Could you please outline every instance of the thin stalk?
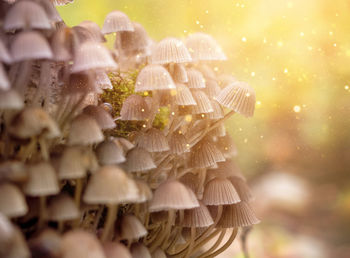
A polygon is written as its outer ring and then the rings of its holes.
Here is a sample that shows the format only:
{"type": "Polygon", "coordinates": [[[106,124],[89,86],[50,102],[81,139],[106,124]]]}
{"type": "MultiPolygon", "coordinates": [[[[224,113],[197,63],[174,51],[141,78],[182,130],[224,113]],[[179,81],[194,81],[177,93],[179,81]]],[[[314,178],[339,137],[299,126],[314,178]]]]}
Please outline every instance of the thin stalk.
{"type": "Polygon", "coordinates": [[[221,243],[226,233],[226,229],[222,229],[220,234],[218,238],[212,247],[198,257],[199,258],[203,258],[205,257],[214,251],[221,243]]]}
{"type": "Polygon", "coordinates": [[[166,240],[167,241],[169,235],[175,218],[175,210],[172,210],[172,209],[168,211],[168,221],[166,225],[164,230],[160,233],[159,237],[153,242],[149,249],[152,254],[156,249],[158,247],[166,240]]]}
{"type": "Polygon", "coordinates": [[[41,154],[44,160],[47,161],[51,158],[50,157],[47,144],[46,141],[42,135],[38,140],[40,145],[41,154]]]}
{"type": "Polygon", "coordinates": [[[96,216],[94,220],[93,229],[96,231],[98,227],[101,216],[102,216],[103,210],[104,209],[102,205],[98,210],[96,216]]]}
{"type": "Polygon", "coordinates": [[[38,228],[41,229],[44,225],[44,223],[46,219],[46,196],[41,196],[39,197],[40,207],[40,211],[39,215],[38,228]]]}
{"type": "Polygon", "coordinates": [[[184,214],[184,210],[180,210],[179,213],[179,225],[177,229],[177,231],[173,239],[170,244],[167,248],[167,250],[171,250],[176,244],[182,232],[183,226],[184,214]]]}
{"type": "Polygon", "coordinates": [[[232,233],[230,237],[226,243],[219,249],[210,255],[209,255],[203,258],[213,258],[217,256],[221,253],[225,251],[228,247],[230,247],[233,241],[234,241],[238,231],[238,228],[234,228],[232,231],[232,233]]]}
{"type": "Polygon", "coordinates": [[[118,209],[118,205],[116,204],[109,204],[108,207],[107,217],[106,222],[104,226],[103,232],[101,237],[101,241],[103,242],[107,241],[111,231],[114,227],[114,223],[116,218],[118,209]]]}
{"type": "Polygon", "coordinates": [[[190,243],[186,253],[185,258],[186,258],[190,257],[194,244],[195,237],[196,233],[196,228],[192,226],[191,229],[190,243]]]}
{"type": "Polygon", "coordinates": [[[77,208],[79,209],[80,205],[80,202],[82,190],[82,178],[77,178],[76,180],[76,184],[74,197],[77,208]]]}

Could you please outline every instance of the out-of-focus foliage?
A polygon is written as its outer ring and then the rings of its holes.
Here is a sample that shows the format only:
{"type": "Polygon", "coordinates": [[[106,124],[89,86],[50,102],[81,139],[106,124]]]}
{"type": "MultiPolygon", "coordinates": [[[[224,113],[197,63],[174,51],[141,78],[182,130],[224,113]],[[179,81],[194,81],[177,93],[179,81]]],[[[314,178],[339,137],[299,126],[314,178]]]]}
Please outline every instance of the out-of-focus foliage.
{"type": "Polygon", "coordinates": [[[350,175],[350,32],[350,2],[346,0],[280,0],[239,0],[235,1],[221,0],[176,0],[172,1],[154,0],[110,0],[90,1],[76,0],[75,4],[58,8],[62,16],[69,25],[76,25],[84,19],[90,19],[102,26],[105,15],[112,9],[118,9],[126,13],[132,20],[142,23],[151,37],[158,40],[166,36],[184,37],[195,31],[202,31],[213,35],[223,47],[230,61],[218,66],[217,70],[229,73],[253,86],[257,94],[257,107],[255,117],[247,120],[237,116],[229,121],[230,132],[242,153],[237,159],[245,173],[253,177],[272,168],[288,170],[310,182],[313,199],[307,212],[301,216],[306,222],[319,229],[316,233],[323,239],[337,246],[344,246],[350,235],[350,224],[346,222],[350,215],[349,201],[350,175]]]}

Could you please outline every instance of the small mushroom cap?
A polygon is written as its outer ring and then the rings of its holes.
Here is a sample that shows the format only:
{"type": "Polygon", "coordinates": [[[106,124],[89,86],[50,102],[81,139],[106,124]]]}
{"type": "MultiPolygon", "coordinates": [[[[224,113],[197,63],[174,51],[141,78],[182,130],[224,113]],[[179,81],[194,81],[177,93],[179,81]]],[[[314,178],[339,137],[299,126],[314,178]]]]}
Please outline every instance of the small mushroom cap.
{"type": "Polygon", "coordinates": [[[73,0],[51,0],[52,3],[56,6],[61,6],[66,5],[70,3],[72,3],[75,1],[73,0]]]}
{"type": "Polygon", "coordinates": [[[10,218],[13,218],[25,215],[27,213],[28,209],[25,199],[21,191],[14,185],[7,183],[2,183],[4,184],[0,184],[0,212],[10,218]]]}
{"type": "Polygon", "coordinates": [[[59,191],[58,183],[54,169],[50,164],[45,162],[41,162],[28,167],[29,177],[24,187],[24,191],[27,195],[35,197],[41,196],[56,195],[59,191]]]}
{"type": "Polygon", "coordinates": [[[139,147],[135,147],[127,153],[126,158],[127,159],[125,164],[127,172],[138,172],[147,171],[156,168],[156,166],[154,162],[150,153],[144,149],[139,147]]]}
{"type": "Polygon", "coordinates": [[[72,230],[63,235],[61,247],[62,249],[62,258],[106,258],[105,253],[104,255],[103,249],[95,235],[84,231],[79,229],[75,229],[77,230],[72,230]]]}
{"type": "Polygon", "coordinates": [[[184,215],[183,227],[195,227],[197,228],[202,227],[208,227],[214,223],[214,222],[207,207],[201,202],[199,202],[200,206],[192,209],[185,210],[184,215]]]}
{"type": "Polygon", "coordinates": [[[141,24],[135,22],[133,23],[134,31],[122,31],[118,33],[117,32],[116,48],[122,50],[123,54],[127,55],[128,56],[137,53],[141,52],[145,53],[149,52],[149,49],[151,44],[150,40],[146,31],[141,24]]]}
{"type": "Polygon", "coordinates": [[[28,173],[24,163],[14,160],[7,160],[5,161],[0,163],[0,181],[7,181],[16,182],[14,183],[22,182],[26,180],[28,176],[28,173]]]}
{"type": "Polygon", "coordinates": [[[174,79],[175,82],[180,83],[187,83],[188,81],[188,77],[186,69],[184,65],[182,64],[174,64],[174,69],[172,75],[174,79]]]}
{"type": "Polygon", "coordinates": [[[184,134],[178,132],[174,132],[171,136],[169,140],[169,142],[170,152],[177,155],[182,155],[182,154],[190,151],[190,146],[184,134]]]}
{"type": "Polygon", "coordinates": [[[147,104],[145,100],[142,96],[134,94],[131,94],[124,102],[120,113],[121,117],[121,120],[140,121],[147,120],[149,116],[149,109],[147,104]]]}
{"type": "Polygon", "coordinates": [[[176,87],[170,75],[166,69],[162,66],[158,65],[148,65],[142,69],[138,75],[135,85],[135,92],[151,91],[156,90],[166,90],[175,89],[176,87]]]}
{"type": "Polygon", "coordinates": [[[104,37],[98,24],[94,23],[96,22],[86,20],[86,21],[81,22],[79,25],[81,27],[83,27],[90,31],[94,39],[98,42],[104,42],[106,41],[104,37]]]}
{"type": "Polygon", "coordinates": [[[169,180],[162,183],[155,191],[152,199],[149,205],[149,210],[152,212],[175,209],[175,210],[182,209],[189,209],[199,207],[198,201],[193,199],[190,192],[191,190],[184,185],[178,181],[174,180],[169,180]]]}
{"type": "Polygon", "coordinates": [[[12,258],[30,258],[31,254],[27,245],[27,243],[20,229],[16,227],[13,227],[13,233],[11,237],[10,242],[4,249],[0,250],[0,253],[1,257],[12,258]]]}
{"type": "Polygon", "coordinates": [[[51,24],[44,9],[37,3],[33,1],[29,1],[25,0],[26,1],[19,1],[15,4],[11,8],[6,15],[4,20],[3,27],[6,31],[10,31],[24,29],[51,29],[51,24]]]}
{"type": "Polygon", "coordinates": [[[6,255],[9,248],[7,247],[11,246],[15,233],[15,229],[11,222],[9,218],[2,213],[0,211],[0,257],[7,257],[4,255],[6,255]]]}
{"type": "Polygon", "coordinates": [[[203,91],[199,90],[193,90],[192,93],[193,97],[195,100],[197,104],[193,107],[192,112],[194,114],[210,113],[214,111],[213,106],[212,108],[211,102],[208,97],[203,91]]]}
{"type": "MultiPolygon", "coordinates": [[[[230,205],[225,205],[223,209],[222,215],[217,225],[218,228],[234,228],[251,226],[260,223],[260,221],[256,216],[254,211],[247,202],[241,202],[236,204],[230,205]]],[[[215,212],[213,208],[209,210],[211,211],[213,216],[214,216],[215,212]]]]}
{"type": "Polygon", "coordinates": [[[237,177],[230,177],[229,179],[234,186],[237,191],[238,195],[239,195],[241,200],[245,202],[250,202],[255,199],[249,187],[246,182],[246,181],[241,178],[237,177]]]}
{"type": "Polygon", "coordinates": [[[85,114],[81,114],[74,118],[74,119],[71,124],[71,127],[69,132],[68,143],[71,145],[88,145],[98,143],[102,141],[103,141],[104,137],[100,128],[97,123],[95,119],[94,119],[90,116],[85,114]]]}
{"type": "Polygon", "coordinates": [[[191,68],[189,69],[187,69],[187,74],[188,80],[187,84],[189,88],[198,89],[207,87],[205,83],[206,81],[203,76],[201,72],[195,69],[191,68]]]}
{"type": "Polygon", "coordinates": [[[5,110],[19,110],[23,108],[24,106],[24,102],[20,95],[14,90],[8,89],[10,90],[0,90],[0,109],[5,110]]]}
{"type": "Polygon", "coordinates": [[[175,102],[177,105],[186,106],[191,106],[198,105],[193,97],[191,92],[187,86],[183,84],[179,83],[177,83],[176,86],[175,102]]]}
{"type": "Polygon", "coordinates": [[[28,60],[47,59],[52,59],[53,55],[49,45],[47,41],[40,33],[33,31],[23,31],[15,36],[10,48],[11,55],[14,62],[19,62],[28,60]]]}
{"type": "Polygon", "coordinates": [[[133,258],[151,258],[151,255],[147,247],[140,243],[136,243],[131,246],[131,253],[133,258]]]}
{"type": "Polygon", "coordinates": [[[53,197],[50,201],[49,205],[47,209],[48,213],[48,219],[54,221],[60,221],[73,220],[78,218],[80,214],[80,213],[73,199],[67,195],[65,194],[61,194],[61,195],[53,197]]]}
{"type": "Polygon", "coordinates": [[[208,61],[217,60],[219,61],[228,59],[227,58],[221,48],[217,42],[211,36],[204,33],[198,32],[188,36],[186,40],[186,46],[187,46],[192,57],[194,61],[208,61]]]}
{"type": "Polygon", "coordinates": [[[9,90],[10,88],[10,83],[8,79],[7,75],[1,62],[0,65],[0,88],[1,92],[3,90],[9,90]]]}
{"type": "Polygon", "coordinates": [[[236,177],[243,179],[241,180],[245,180],[245,179],[240,170],[234,161],[230,159],[228,159],[223,162],[218,163],[218,167],[213,169],[208,169],[207,173],[207,177],[208,181],[214,178],[219,177],[223,178],[236,177]]]}
{"type": "Polygon", "coordinates": [[[122,217],[121,224],[120,239],[123,240],[129,240],[129,241],[133,240],[137,240],[147,235],[147,233],[148,233],[146,229],[136,216],[132,215],[126,215],[122,217]]]}
{"type": "Polygon", "coordinates": [[[212,100],[211,103],[212,109],[213,107],[213,112],[207,113],[206,116],[209,120],[210,119],[215,120],[220,119],[224,117],[224,111],[222,107],[221,108],[220,104],[215,101],[212,100]]]}
{"type": "Polygon", "coordinates": [[[139,190],[139,194],[140,198],[137,201],[137,203],[142,203],[148,201],[152,199],[153,195],[152,191],[149,186],[146,182],[139,180],[137,180],[135,181],[139,190]]]}
{"type": "Polygon", "coordinates": [[[79,147],[73,146],[75,147],[68,147],[63,151],[62,155],[59,160],[57,167],[58,177],[60,179],[73,179],[82,178],[86,176],[86,172],[90,164],[89,161],[89,155],[86,150],[80,147],[79,147]]]}
{"type": "Polygon", "coordinates": [[[214,165],[218,162],[222,162],[226,160],[225,159],[221,152],[219,151],[213,142],[208,140],[205,138],[195,145],[192,149],[190,158],[189,162],[191,167],[196,168],[208,168],[214,165]]]}
{"type": "Polygon", "coordinates": [[[192,59],[186,47],[182,41],[178,39],[170,37],[169,37],[162,40],[154,47],[151,58],[153,64],[157,64],[180,63],[187,63],[192,61],[192,59]]]}
{"type": "Polygon", "coordinates": [[[225,205],[238,203],[241,201],[238,194],[236,190],[232,184],[228,179],[222,178],[214,178],[214,179],[208,182],[205,187],[202,201],[206,205],[225,205]]]}
{"type": "Polygon", "coordinates": [[[96,150],[96,154],[100,164],[103,165],[110,165],[123,163],[126,160],[122,147],[118,145],[115,141],[111,140],[109,140],[101,143],[97,146],[96,150]]]}
{"type": "Polygon", "coordinates": [[[72,58],[72,46],[73,36],[71,28],[65,27],[61,27],[55,31],[50,42],[53,54],[53,59],[56,61],[70,61],[72,58]]]}
{"type": "Polygon", "coordinates": [[[117,69],[117,65],[106,47],[100,43],[92,41],[86,41],[78,48],[76,50],[74,54],[74,62],[72,68],[72,72],[75,73],[86,71],[94,69],[117,69]]]}
{"type": "Polygon", "coordinates": [[[136,140],[136,144],[140,147],[145,149],[150,152],[161,152],[168,151],[169,149],[168,141],[167,141],[166,137],[162,131],[158,129],[154,128],[149,128],[145,133],[141,133],[137,136],[136,140]]]}
{"type": "Polygon", "coordinates": [[[104,34],[108,34],[123,31],[134,31],[134,28],[132,22],[131,22],[126,14],[118,10],[110,12],[106,17],[102,29],[102,33],[104,34]]]}
{"type": "Polygon", "coordinates": [[[114,141],[123,148],[123,149],[125,153],[135,147],[135,145],[128,140],[124,138],[118,137],[114,138],[113,137],[113,141],[114,141]]]}
{"type": "Polygon", "coordinates": [[[135,202],[139,197],[139,191],[134,181],[128,177],[124,171],[117,167],[109,166],[105,166],[92,175],[88,184],[85,192],[83,198],[84,201],[89,204],[119,204],[131,202],[135,202]]]}
{"type": "Polygon", "coordinates": [[[106,256],[106,258],[132,258],[131,254],[127,247],[120,243],[116,242],[107,242],[103,244],[103,246],[104,252],[106,256]]]}
{"type": "Polygon", "coordinates": [[[88,105],[88,106],[84,108],[83,113],[88,115],[94,118],[102,130],[111,129],[115,128],[116,126],[114,121],[110,114],[104,109],[102,107],[93,105],[88,105]]]}
{"type": "Polygon", "coordinates": [[[210,99],[213,99],[213,97],[217,96],[221,90],[221,89],[218,83],[215,79],[205,79],[206,85],[204,91],[210,99]]]}
{"type": "Polygon", "coordinates": [[[95,81],[97,85],[98,86],[102,89],[113,89],[113,86],[106,72],[102,71],[96,71],[95,74],[95,81]]]}
{"type": "Polygon", "coordinates": [[[16,137],[23,139],[29,138],[34,136],[38,136],[44,134],[47,139],[55,138],[60,136],[60,131],[55,121],[51,118],[47,112],[40,108],[34,107],[27,107],[20,113],[14,117],[9,128],[9,132],[16,137]]]}
{"type": "Polygon", "coordinates": [[[237,83],[232,83],[220,91],[220,92],[214,99],[224,106],[230,109],[247,117],[253,116],[255,107],[256,98],[254,89],[246,83],[242,82],[235,82],[237,83]]]}
{"type": "MultiPolygon", "coordinates": [[[[70,75],[69,73],[68,83],[64,85],[62,91],[62,95],[73,95],[77,94],[79,95],[83,93],[83,94],[94,93],[102,93],[102,90],[95,83],[91,75],[87,73],[71,73],[70,75]]],[[[88,98],[87,96],[86,99],[88,98]]]]}

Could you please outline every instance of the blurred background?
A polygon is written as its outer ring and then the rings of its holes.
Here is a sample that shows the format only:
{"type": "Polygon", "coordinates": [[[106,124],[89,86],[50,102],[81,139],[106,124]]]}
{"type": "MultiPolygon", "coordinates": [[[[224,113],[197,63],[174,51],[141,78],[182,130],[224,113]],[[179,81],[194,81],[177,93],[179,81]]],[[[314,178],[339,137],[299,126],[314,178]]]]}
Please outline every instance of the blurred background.
{"type": "MultiPolygon", "coordinates": [[[[229,58],[228,62],[215,64],[217,70],[231,74],[239,80],[247,81],[257,92],[256,114],[252,119],[245,119],[237,114],[226,124],[240,152],[236,159],[257,195],[254,205],[263,222],[254,228],[249,237],[248,245],[251,257],[315,258],[350,257],[350,32],[350,1],[346,0],[205,0],[175,0],[171,1],[157,0],[102,0],[96,1],[76,0],[74,4],[58,8],[67,25],[73,26],[84,20],[92,20],[102,26],[106,14],[115,9],[123,11],[133,20],[142,24],[153,39],[159,40],[166,36],[185,37],[191,32],[202,31],[215,37],[229,58]]],[[[233,247],[220,257],[243,257],[237,240],[233,247]]]]}

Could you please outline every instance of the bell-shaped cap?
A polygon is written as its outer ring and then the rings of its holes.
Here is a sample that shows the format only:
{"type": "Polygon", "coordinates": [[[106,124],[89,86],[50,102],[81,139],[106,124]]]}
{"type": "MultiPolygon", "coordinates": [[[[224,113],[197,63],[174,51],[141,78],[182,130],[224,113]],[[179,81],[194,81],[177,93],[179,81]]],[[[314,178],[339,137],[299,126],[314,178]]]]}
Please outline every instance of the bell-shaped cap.
{"type": "Polygon", "coordinates": [[[61,6],[66,5],[70,3],[74,2],[74,0],[51,0],[55,6],[61,6]]]}
{"type": "Polygon", "coordinates": [[[213,97],[217,96],[221,90],[221,89],[218,83],[215,79],[205,79],[206,85],[204,91],[210,99],[213,99],[213,97]]]}
{"type": "Polygon", "coordinates": [[[0,184],[0,213],[1,213],[10,218],[13,218],[25,215],[27,213],[28,209],[25,199],[24,195],[22,193],[16,186],[9,183],[4,183],[0,184]]]}
{"type": "Polygon", "coordinates": [[[206,138],[204,138],[192,148],[190,159],[189,163],[191,167],[196,168],[208,168],[214,165],[218,162],[222,162],[226,160],[225,159],[221,152],[218,150],[214,143],[206,138]]]}
{"type": "Polygon", "coordinates": [[[84,28],[88,30],[91,34],[93,39],[97,42],[104,42],[106,41],[103,35],[99,26],[99,25],[92,21],[87,20],[80,23],[79,26],[84,28]]]}
{"type": "Polygon", "coordinates": [[[184,215],[183,227],[194,227],[199,228],[204,227],[208,227],[214,223],[210,213],[208,209],[203,203],[199,201],[200,206],[192,209],[185,210],[184,215]]]}
{"type": "Polygon", "coordinates": [[[124,102],[122,108],[120,112],[121,118],[121,120],[126,120],[143,121],[148,119],[149,115],[149,109],[147,104],[145,100],[142,96],[134,94],[127,97],[127,98],[124,102]]]}
{"type": "Polygon", "coordinates": [[[134,202],[139,198],[138,188],[134,181],[128,177],[124,171],[117,167],[111,166],[105,166],[92,175],[89,181],[83,197],[84,202],[91,204],[121,204],[125,203],[134,202]]]}
{"type": "Polygon", "coordinates": [[[174,132],[171,136],[169,140],[169,143],[170,151],[172,154],[181,155],[184,153],[189,152],[190,150],[190,146],[186,138],[182,133],[178,132],[174,132]]]}
{"type": "Polygon", "coordinates": [[[219,228],[234,228],[251,226],[260,223],[260,221],[256,216],[254,211],[250,206],[248,203],[242,201],[242,202],[236,204],[230,205],[225,205],[223,209],[222,215],[217,225],[215,225],[219,228]]]}
{"type": "Polygon", "coordinates": [[[111,165],[123,163],[126,159],[124,155],[124,152],[121,146],[114,141],[113,140],[109,140],[101,143],[97,146],[96,151],[97,158],[100,164],[103,165],[111,165]]]}
{"type": "Polygon", "coordinates": [[[133,258],[151,258],[151,255],[147,247],[144,245],[140,243],[134,243],[131,247],[131,253],[133,258]]]}
{"type": "Polygon", "coordinates": [[[193,199],[189,189],[183,184],[176,180],[167,180],[160,185],[155,191],[152,199],[149,205],[150,212],[155,212],[164,210],[168,210],[191,209],[196,207],[200,207],[198,201],[193,199]]]}
{"type": "Polygon", "coordinates": [[[55,138],[60,136],[60,131],[55,121],[51,118],[47,112],[40,108],[34,107],[26,107],[23,111],[16,116],[12,120],[9,128],[9,132],[13,135],[18,138],[23,139],[29,138],[34,136],[45,135],[46,138],[55,138]]]}
{"type": "Polygon", "coordinates": [[[213,101],[210,102],[213,109],[213,112],[210,112],[206,114],[206,117],[209,119],[216,120],[220,119],[224,117],[224,111],[220,104],[215,101],[211,100],[213,101]]]}
{"type": "Polygon", "coordinates": [[[0,181],[8,181],[16,183],[20,183],[25,181],[28,177],[28,173],[26,168],[23,162],[15,160],[7,160],[5,161],[0,163],[0,181]]]}
{"type": "Polygon", "coordinates": [[[95,81],[96,85],[102,89],[113,89],[113,86],[106,72],[102,71],[96,71],[95,74],[95,81]]]}
{"type": "Polygon", "coordinates": [[[196,102],[192,95],[191,91],[189,89],[186,85],[180,83],[176,83],[176,87],[175,102],[177,105],[184,106],[193,106],[198,104],[196,102]]]}
{"type": "Polygon", "coordinates": [[[10,88],[10,83],[8,79],[7,75],[1,62],[0,65],[0,90],[9,90],[10,88]]]}
{"type": "Polygon", "coordinates": [[[241,201],[237,192],[232,184],[228,179],[222,178],[214,178],[206,184],[204,191],[203,198],[202,200],[205,205],[216,205],[214,206],[223,205],[234,204],[239,202],[241,201]]]}
{"type": "Polygon", "coordinates": [[[150,40],[146,31],[141,24],[135,22],[133,23],[134,31],[122,31],[117,34],[116,47],[116,48],[121,50],[122,51],[124,55],[130,55],[141,52],[145,53],[149,52],[149,49],[151,44],[150,40]]]}
{"type": "Polygon", "coordinates": [[[139,190],[139,200],[138,198],[137,203],[142,203],[151,200],[153,196],[152,190],[151,190],[149,185],[145,182],[140,180],[136,180],[135,183],[136,183],[139,190]]]}
{"type": "Polygon", "coordinates": [[[51,199],[47,208],[48,218],[49,220],[54,221],[64,221],[77,219],[80,215],[79,209],[77,207],[73,199],[69,196],[65,194],[61,194],[57,196],[55,196],[51,199]]]}
{"type": "Polygon", "coordinates": [[[80,229],[74,229],[76,230],[71,230],[64,234],[62,240],[61,248],[62,252],[62,257],[65,258],[106,258],[105,254],[101,245],[95,234],[84,231],[80,229]]]}
{"type": "Polygon", "coordinates": [[[127,152],[126,159],[126,161],[125,166],[127,171],[130,172],[143,172],[156,168],[156,166],[153,160],[151,155],[148,151],[144,149],[139,147],[136,147],[127,152]]]}
{"type": "Polygon", "coordinates": [[[201,72],[195,69],[191,68],[187,70],[188,81],[187,86],[190,88],[196,89],[205,88],[206,86],[205,82],[206,82],[201,72]]]}
{"type": "Polygon", "coordinates": [[[124,245],[120,243],[116,242],[106,242],[104,243],[103,244],[103,249],[106,256],[106,258],[132,258],[131,254],[128,248],[124,245]]]}
{"type": "Polygon", "coordinates": [[[102,141],[103,141],[104,137],[100,128],[98,124],[95,119],[88,115],[84,114],[81,114],[74,118],[74,119],[71,124],[71,125],[68,138],[68,144],[71,145],[88,145],[98,143],[102,141]]]}
{"type": "Polygon", "coordinates": [[[22,98],[17,92],[17,91],[9,89],[10,90],[0,90],[0,109],[3,110],[19,110],[23,108],[24,106],[24,102],[22,98]]]}
{"type": "Polygon", "coordinates": [[[102,93],[102,90],[98,87],[97,86],[93,80],[91,74],[85,73],[71,73],[70,75],[69,73],[68,83],[63,86],[61,93],[63,96],[72,95],[76,95],[94,93],[102,93]]]}
{"type": "Polygon", "coordinates": [[[72,72],[75,73],[86,71],[94,69],[117,69],[117,65],[106,47],[100,43],[92,41],[86,41],[77,48],[74,54],[73,64],[72,68],[72,72]]]}
{"type": "Polygon", "coordinates": [[[10,64],[12,61],[12,57],[11,57],[9,52],[6,46],[1,38],[0,39],[0,61],[5,63],[10,64]]]}
{"type": "Polygon", "coordinates": [[[158,90],[168,90],[175,89],[176,87],[170,75],[166,69],[163,66],[159,65],[148,65],[142,69],[139,74],[136,80],[135,87],[135,92],[151,91],[158,90]]]}
{"type": "Polygon", "coordinates": [[[207,174],[207,179],[210,180],[213,178],[218,177],[228,178],[231,177],[238,177],[244,180],[245,180],[244,177],[236,164],[233,160],[229,159],[228,159],[223,162],[218,163],[218,167],[213,169],[208,169],[207,174]]]}
{"type": "Polygon", "coordinates": [[[200,90],[193,90],[192,93],[193,97],[195,100],[197,104],[197,105],[193,107],[192,112],[194,114],[204,114],[213,112],[214,110],[211,104],[211,102],[207,95],[202,91],[200,90]]]}
{"type": "Polygon", "coordinates": [[[230,74],[220,74],[218,77],[218,82],[221,88],[224,88],[230,84],[238,82],[237,78],[230,74]]]}
{"type": "Polygon", "coordinates": [[[124,138],[120,137],[115,137],[117,138],[113,138],[114,143],[115,142],[123,148],[124,152],[125,153],[129,151],[130,150],[136,146],[128,140],[124,138]]]}
{"type": "Polygon", "coordinates": [[[134,31],[134,29],[133,25],[128,16],[124,13],[116,10],[111,12],[106,16],[103,27],[102,28],[102,32],[103,34],[107,34],[114,33],[122,31],[134,31]]]}
{"type": "Polygon", "coordinates": [[[41,5],[33,1],[23,0],[25,1],[19,1],[14,4],[6,14],[3,25],[5,31],[23,30],[30,29],[51,29],[51,24],[44,9],[41,6],[41,5]]]}
{"type": "Polygon", "coordinates": [[[55,165],[58,175],[58,178],[62,180],[63,179],[76,179],[85,177],[86,175],[89,163],[89,156],[87,152],[84,148],[75,146],[73,147],[69,147],[65,148],[57,164],[57,168],[55,165]]]}
{"type": "Polygon", "coordinates": [[[124,215],[121,220],[120,231],[120,235],[119,235],[121,240],[137,240],[147,235],[148,232],[144,226],[136,216],[129,214],[128,215],[124,215]]]}
{"type": "Polygon", "coordinates": [[[10,51],[12,58],[14,62],[20,62],[30,60],[49,59],[53,58],[53,54],[47,41],[40,33],[33,31],[23,31],[15,36],[10,47],[10,51]]]}
{"type": "Polygon", "coordinates": [[[219,94],[213,98],[217,101],[222,105],[230,109],[247,117],[253,116],[255,107],[256,98],[254,89],[246,83],[242,82],[233,83],[228,85],[228,86],[221,90],[219,94]]]}
{"type": "Polygon", "coordinates": [[[111,129],[115,128],[115,126],[116,126],[114,121],[110,114],[104,109],[102,107],[93,105],[88,105],[83,109],[83,113],[90,116],[94,118],[102,130],[111,129]]]}
{"type": "Polygon", "coordinates": [[[162,131],[158,129],[154,128],[150,128],[150,129],[137,135],[136,142],[137,145],[142,148],[150,152],[159,152],[168,151],[169,149],[168,141],[167,141],[166,137],[162,131]]]}
{"type": "Polygon", "coordinates": [[[216,61],[226,60],[227,58],[218,43],[215,41],[213,37],[207,34],[199,32],[198,32],[188,36],[186,40],[186,45],[194,61],[198,62],[199,61],[211,61],[218,60],[216,61]]]}
{"type": "Polygon", "coordinates": [[[70,61],[72,58],[72,45],[73,37],[71,28],[67,27],[61,27],[56,30],[53,35],[50,42],[53,54],[53,59],[56,61],[70,61]]]}
{"type": "Polygon", "coordinates": [[[252,192],[246,182],[246,181],[241,178],[237,177],[230,177],[229,179],[234,186],[241,200],[245,202],[250,202],[255,199],[253,195],[252,192]]]}
{"type": "Polygon", "coordinates": [[[35,164],[28,166],[29,177],[24,187],[24,191],[27,195],[35,197],[42,196],[54,195],[58,193],[59,189],[58,182],[55,171],[51,164],[46,162],[42,162],[35,164]]]}
{"type": "Polygon", "coordinates": [[[178,39],[170,37],[169,37],[162,40],[154,46],[152,53],[151,59],[153,64],[158,64],[179,63],[187,63],[192,61],[192,59],[186,47],[182,41],[178,39]]]}
{"type": "Polygon", "coordinates": [[[184,65],[179,63],[180,64],[174,64],[174,68],[172,74],[173,78],[176,83],[187,83],[188,81],[188,77],[186,69],[184,65]]]}

